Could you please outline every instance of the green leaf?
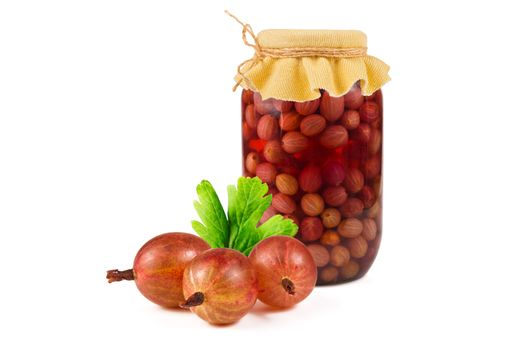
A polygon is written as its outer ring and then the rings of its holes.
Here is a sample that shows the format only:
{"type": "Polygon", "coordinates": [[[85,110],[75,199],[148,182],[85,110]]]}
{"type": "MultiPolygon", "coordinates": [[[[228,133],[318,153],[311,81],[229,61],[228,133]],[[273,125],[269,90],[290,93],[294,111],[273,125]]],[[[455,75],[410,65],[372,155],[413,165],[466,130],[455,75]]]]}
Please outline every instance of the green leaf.
{"type": "Polygon", "coordinates": [[[271,204],[272,196],[265,196],[268,191],[268,186],[257,177],[251,178],[240,177],[238,181],[236,189],[233,185],[228,187],[228,195],[229,199],[228,210],[228,216],[230,227],[229,247],[244,252],[250,247],[254,240],[257,240],[258,236],[256,227],[263,214],[271,204]]]}
{"type": "Polygon", "coordinates": [[[257,228],[257,236],[252,236],[252,239],[246,249],[242,252],[247,255],[248,255],[256,244],[261,241],[269,237],[274,236],[281,235],[285,236],[294,237],[298,230],[298,226],[290,219],[286,219],[280,215],[275,215],[268,220],[257,228]]]}
{"type": "Polygon", "coordinates": [[[251,178],[240,177],[236,187],[232,185],[227,187],[228,197],[228,213],[227,217],[216,193],[211,184],[204,179],[197,187],[197,191],[200,202],[195,200],[194,206],[202,222],[192,220],[192,226],[195,231],[214,248],[224,247],[236,249],[247,256],[258,242],[268,237],[277,235],[294,236],[299,228],[292,220],[285,219],[280,215],[274,216],[258,227],[257,226],[262,216],[271,204],[272,196],[268,194],[268,186],[257,177],[251,178]]]}
{"type": "Polygon", "coordinates": [[[298,230],[298,226],[290,219],[286,219],[280,215],[275,215],[258,227],[258,237],[259,241],[272,236],[279,235],[294,237],[298,230]]]}
{"type": "Polygon", "coordinates": [[[215,190],[209,181],[203,180],[197,187],[197,193],[200,201],[194,201],[194,206],[202,222],[192,221],[192,226],[199,236],[208,242],[212,248],[228,247],[228,241],[230,233],[228,221],[223,208],[215,190]]]}

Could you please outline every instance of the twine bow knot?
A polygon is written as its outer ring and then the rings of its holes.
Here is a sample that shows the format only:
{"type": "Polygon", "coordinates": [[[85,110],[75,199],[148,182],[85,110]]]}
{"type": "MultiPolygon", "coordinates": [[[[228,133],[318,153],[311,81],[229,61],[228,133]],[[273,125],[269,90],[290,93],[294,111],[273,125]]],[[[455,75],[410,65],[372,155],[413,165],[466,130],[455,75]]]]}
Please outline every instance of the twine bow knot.
{"type": "MultiPolygon", "coordinates": [[[[246,72],[253,68],[257,63],[263,59],[261,47],[255,34],[250,24],[246,24],[241,21],[235,16],[228,11],[225,9],[225,13],[231,17],[236,21],[243,27],[242,34],[242,38],[245,45],[253,48],[255,52],[253,57],[242,62],[238,65],[237,70],[238,75],[242,77],[245,80],[247,80],[245,76],[242,71],[245,65],[249,64],[250,62],[250,66],[246,68],[245,72],[246,72]],[[247,38],[247,33],[251,36],[255,44],[250,43],[247,38]]],[[[238,80],[234,86],[232,90],[235,91],[241,83],[241,80],[238,80]]]]}

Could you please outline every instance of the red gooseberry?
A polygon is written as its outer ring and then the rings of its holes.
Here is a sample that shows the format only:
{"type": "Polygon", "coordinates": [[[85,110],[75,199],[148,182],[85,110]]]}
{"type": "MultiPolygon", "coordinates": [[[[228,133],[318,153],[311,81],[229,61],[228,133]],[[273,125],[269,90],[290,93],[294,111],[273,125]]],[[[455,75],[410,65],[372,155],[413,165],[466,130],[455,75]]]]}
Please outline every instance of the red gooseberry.
{"type": "Polygon", "coordinates": [[[153,238],[143,245],[136,255],[132,269],[122,271],[116,270],[109,270],[106,277],[109,283],[125,280],[134,280],[139,291],[148,299],[154,303],[169,308],[178,307],[184,300],[182,289],[182,280],[184,270],[191,260],[200,253],[211,248],[204,240],[195,235],[184,233],[165,233],[153,238]]]}
{"type": "Polygon", "coordinates": [[[238,321],[252,308],[257,298],[257,281],[256,272],[248,258],[238,251],[227,248],[216,248],[207,251],[195,257],[185,269],[182,283],[183,291],[186,301],[179,306],[189,309],[201,318],[212,324],[229,324],[238,321]]]}
{"type": "Polygon", "coordinates": [[[304,244],[298,240],[287,236],[273,236],[263,240],[256,245],[250,254],[249,258],[257,273],[259,292],[258,296],[259,300],[268,305],[278,308],[288,308],[304,300],[313,291],[317,278],[317,268],[314,260],[311,254],[304,244]]]}

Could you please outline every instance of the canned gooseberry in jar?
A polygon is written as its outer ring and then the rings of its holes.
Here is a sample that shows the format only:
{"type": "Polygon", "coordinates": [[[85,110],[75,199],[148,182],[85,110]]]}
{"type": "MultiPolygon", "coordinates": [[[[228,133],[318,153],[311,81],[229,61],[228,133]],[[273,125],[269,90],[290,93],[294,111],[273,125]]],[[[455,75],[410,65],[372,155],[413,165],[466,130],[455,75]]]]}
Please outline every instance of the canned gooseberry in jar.
{"type": "Polygon", "coordinates": [[[241,67],[237,80],[242,87],[242,124],[243,176],[257,176],[268,185],[273,196],[272,205],[262,220],[278,213],[295,221],[300,228],[296,237],[308,247],[318,267],[318,284],[333,284],[359,279],[369,270],[377,254],[382,234],[382,179],[383,101],[381,86],[388,81],[388,66],[374,57],[366,55],[366,38],[363,33],[354,31],[294,31],[271,30],[261,32],[256,38],[256,56],[249,65],[241,67]]]}

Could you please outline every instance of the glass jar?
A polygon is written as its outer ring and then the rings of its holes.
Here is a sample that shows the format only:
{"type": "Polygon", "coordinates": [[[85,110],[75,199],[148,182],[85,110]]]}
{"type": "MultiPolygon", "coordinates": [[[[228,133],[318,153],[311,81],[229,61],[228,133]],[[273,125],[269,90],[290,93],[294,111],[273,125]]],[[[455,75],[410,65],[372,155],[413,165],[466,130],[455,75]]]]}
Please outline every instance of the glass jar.
{"type": "Polygon", "coordinates": [[[330,284],[358,279],[366,273],[375,259],[381,238],[382,176],[382,95],[380,89],[370,96],[363,96],[357,83],[348,93],[340,97],[332,97],[324,90],[320,99],[303,102],[292,102],[273,99],[262,100],[258,93],[245,89],[242,94],[244,176],[257,176],[268,185],[273,197],[272,205],[264,216],[262,221],[278,213],[295,221],[299,227],[297,238],[307,245],[318,266],[318,284],[330,284]]]}
{"type": "Polygon", "coordinates": [[[383,107],[381,87],[388,79],[388,66],[374,57],[366,55],[366,35],[356,31],[293,31],[272,30],[261,32],[255,39],[256,54],[252,61],[240,67],[236,82],[243,87],[242,102],[243,176],[257,176],[268,185],[272,198],[272,204],[263,217],[261,222],[278,213],[295,221],[299,228],[297,236],[310,250],[318,267],[318,285],[332,284],[356,280],[368,272],[377,254],[382,234],[382,171],[383,107]]]}

